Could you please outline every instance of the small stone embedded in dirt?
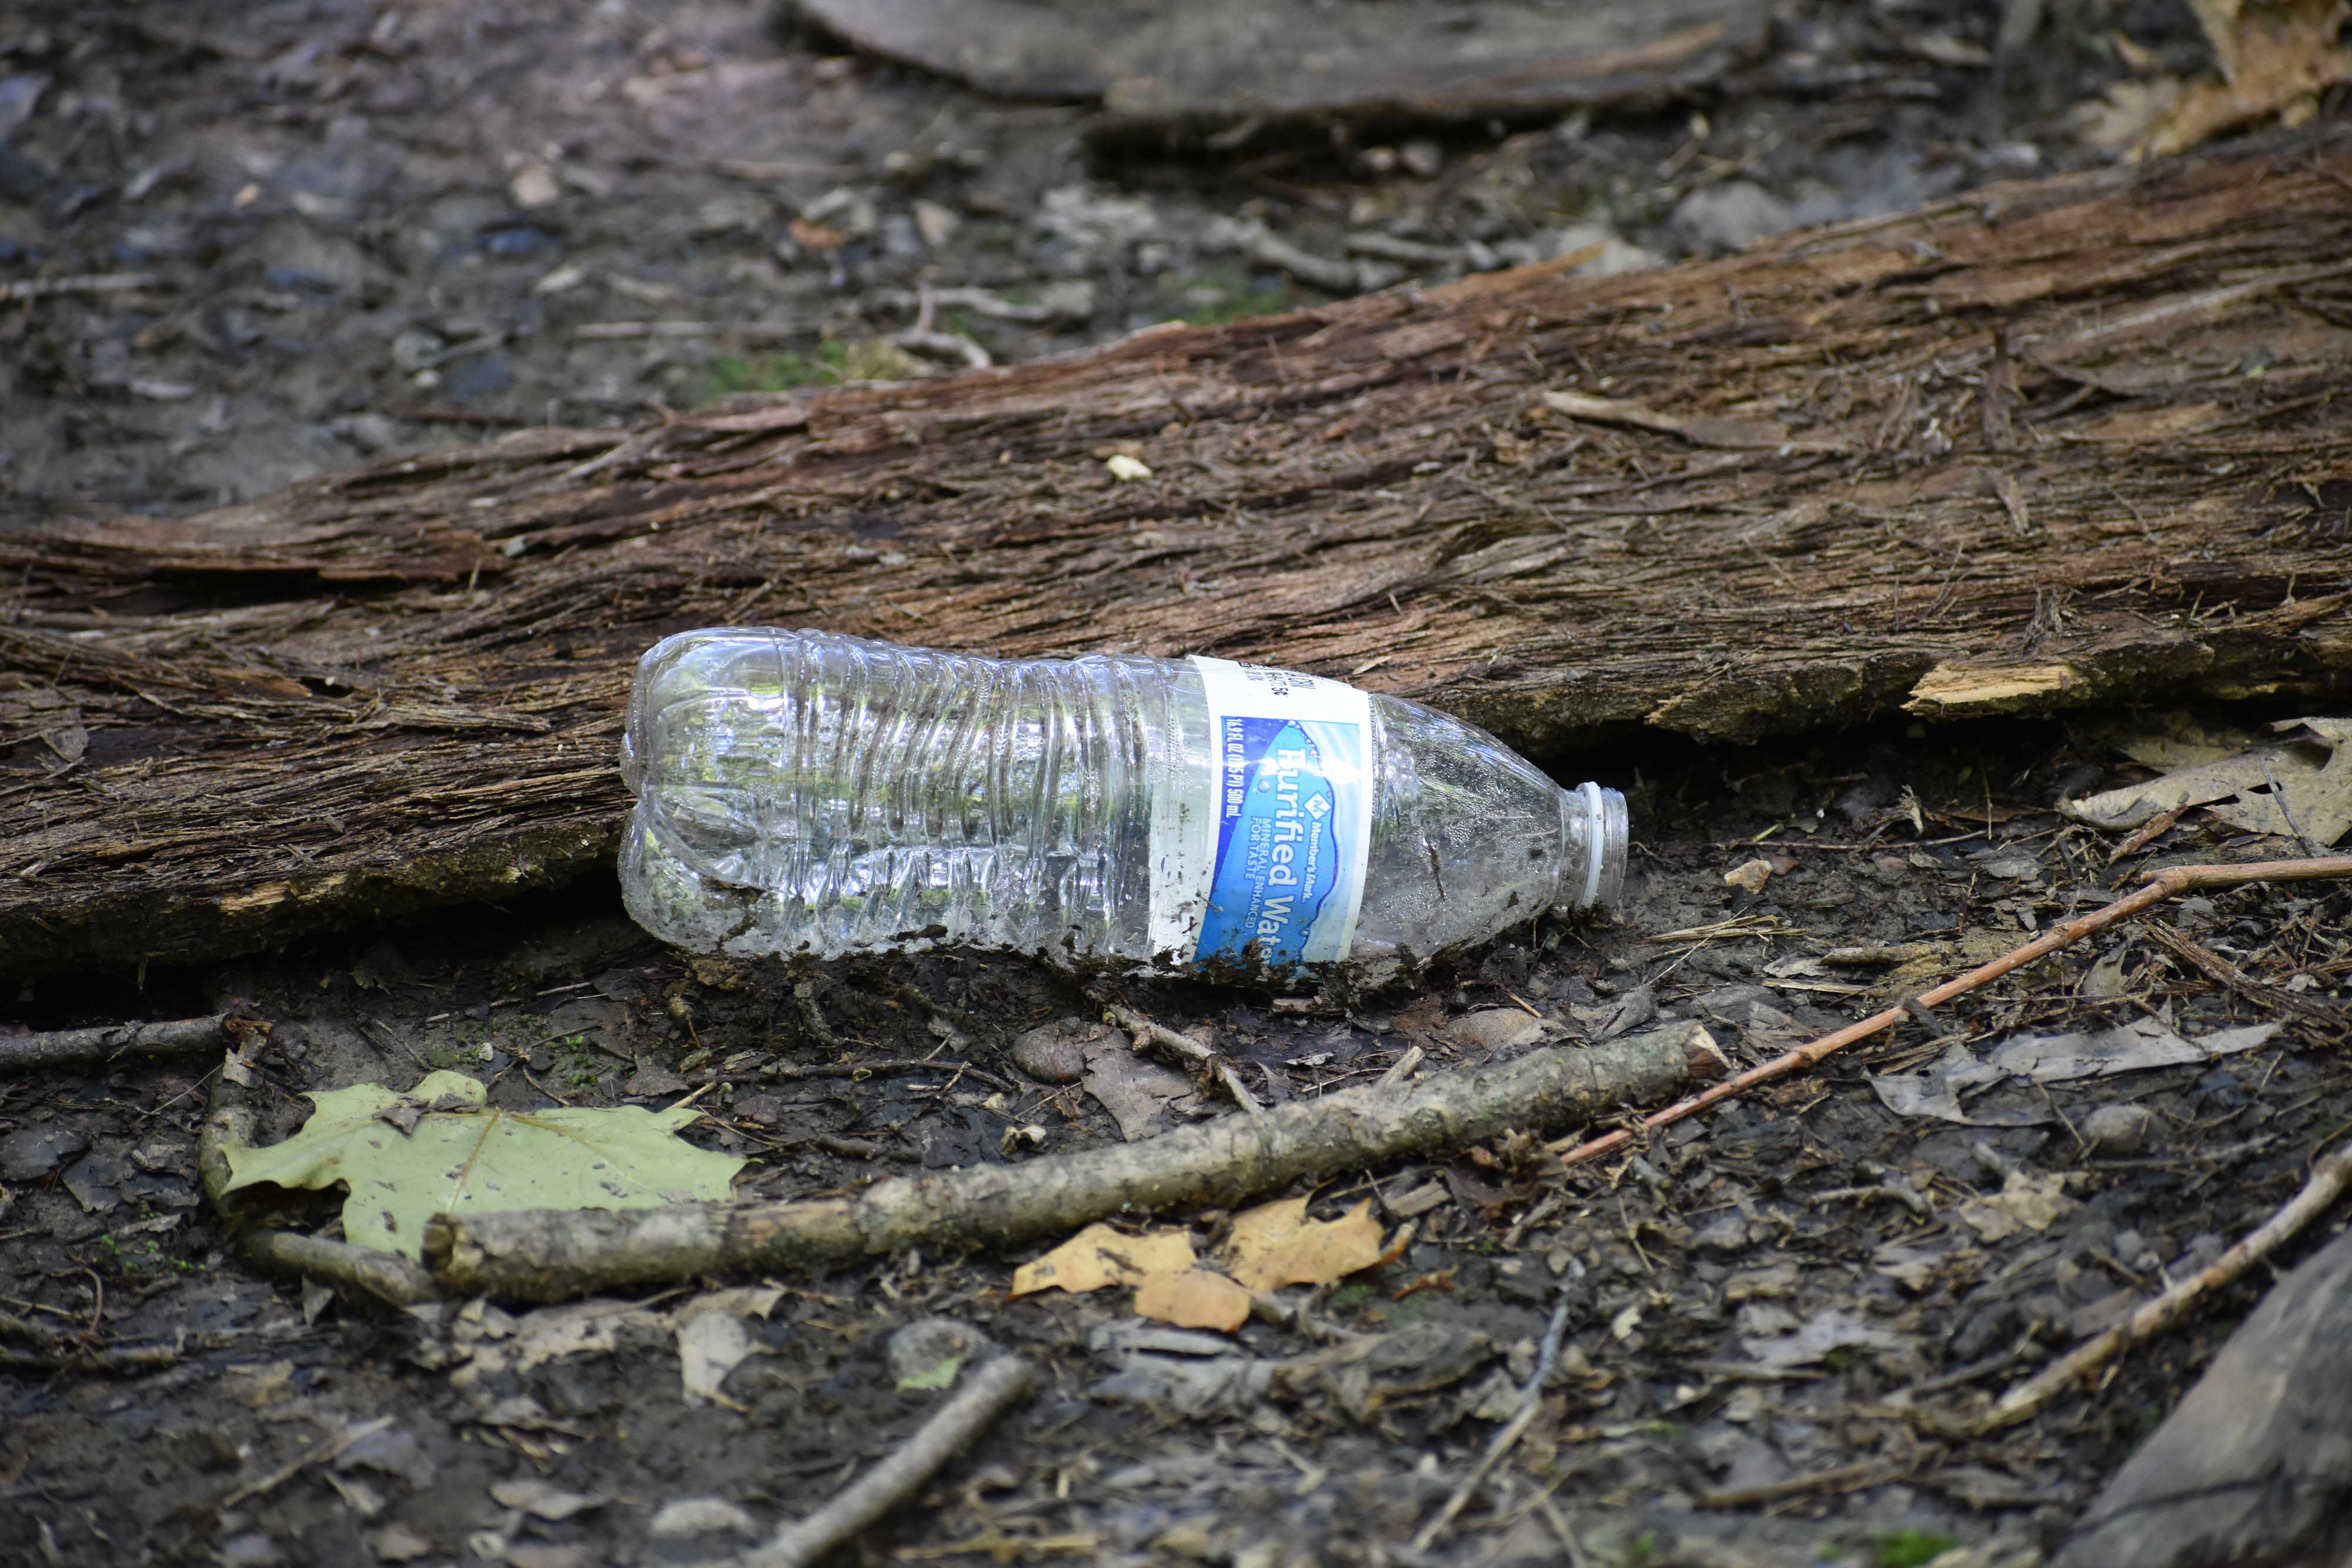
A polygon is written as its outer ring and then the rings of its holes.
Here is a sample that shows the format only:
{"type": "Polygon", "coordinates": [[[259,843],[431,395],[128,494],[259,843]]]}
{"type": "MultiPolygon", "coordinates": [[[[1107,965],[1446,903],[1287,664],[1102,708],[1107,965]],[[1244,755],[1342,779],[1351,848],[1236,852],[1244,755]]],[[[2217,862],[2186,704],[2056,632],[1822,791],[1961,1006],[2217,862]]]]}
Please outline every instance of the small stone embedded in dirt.
{"type": "Polygon", "coordinates": [[[1723,880],[1727,885],[1743,890],[1752,894],[1761,894],[1773,873],[1771,862],[1759,857],[1747,861],[1724,873],[1723,880]]]}
{"type": "Polygon", "coordinates": [[[229,1538],[219,1549],[218,1561],[228,1568],[269,1568],[286,1561],[283,1552],[269,1535],[257,1531],[247,1531],[229,1538]]]}
{"type": "Polygon", "coordinates": [[[893,1333],[886,1349],[887,1372],[892,1386],[900,1389],[941,1389],[951,1385],[961,1367],[978,1361],[995,1351],[995,1342],[984,1332],[970,1324],[944,1317],[926,1317],[907,1323],[893,1333]]]}
{"type": "Polygon", "coordinates": [[[1484,1009],[1452,1020],[1444,1030],[1455,1042],[1468,1048],[1490,1051],[1512,1049],[1535,1042],[1544,1035],[1545,1021],[1517,1007],[1484,1009]]]}
{"type": "Polygon", "coordinates": [[[1013,1040],[1009,1053],[1015,1067],[1042,1082],[1062,1084],[1076,1082],[1086,1072],[1087,1046],[1097,1044],[1126,1045],[1125,1035],[1100,1022],[1078,1019],[1063,1019],[1023,1032],[1013,1040]],[[1115,1043],[1106,1037],[1119,1035],[1115,1043]]]}
{"type": "Polygon", "coordinates": [[[394,1523],[374,1531],[368,1539],[369,1544],[377,1558],[383,1562],[396,1563],[405,1563],[429,1554],[435,1549],[428,1541],[404,1525],[394,1523]]]}
{"type": "Polygon", "coordinates": [[[1693,1235],[1690,1245],[1694,1250],[1722,1257],[1734,1256],[1747,1249],[1750,1240],[1749,1228],[1744,1218],[1735,1211],[1723,1214],[1710,1220],[1693,1235]]]}
{"type": "Polygon", "coordinates": [[[489,1489],[491,1498],[502,1507],[519,1510],[533,1517],[551,1521],[559,1521],[604,1506],[607,1500],[598,1495],[566,1490],[532,1477],[494,1482],[489,1489]]]}
{"type": "Polygon", "coordinates": [[[47,1177],[64,1161],[88,1148],[88,1141],[78,1133],[60,1127],[34,1127],[16,1132],[0,1140],[0,1177],[17,1182],[34,1182],[47,1177]]]}
{"type": "Polygon", "coordinates": [[[1703,253],[1734,252],[1766,235],[1780,233],[1792,225],[1795,218],[1788,204],[1751,181],[1731,180],[1694,191],[1676,205],[1669,225],[1693,250],[1703,253]]]}
{"type": "Polygon", "coordinates": [[[2081,1123],[2080,1129],[2084,1144],[2095,1152],[2116,1155],[2132,1155],[2146,1147],[2156,1123],[2155,1113],[2145,1106],[2134,1104],[2111,1104],[2099,1107],[2081,1123]]]}
{"type": "Polygon", "coordinates": [[[744,1509],[721,1498],[706,1496],[674,1499],[657,1510],[648,1526],[648,1533],[657,1540],[674,1540],[709,1534],[729,1533],[748,1538],[758,1534],[760,1528],[755,1519],[744,1509]]]}

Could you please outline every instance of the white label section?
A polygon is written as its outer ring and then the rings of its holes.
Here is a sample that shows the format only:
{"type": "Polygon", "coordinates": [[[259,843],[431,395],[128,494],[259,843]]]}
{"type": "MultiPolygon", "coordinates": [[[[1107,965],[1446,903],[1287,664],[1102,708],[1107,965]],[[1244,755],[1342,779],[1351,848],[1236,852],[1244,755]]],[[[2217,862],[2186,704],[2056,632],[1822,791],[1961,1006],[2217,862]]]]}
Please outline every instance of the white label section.
{"type": "Polygon", "coordinates": [[[1208,710],[1208,755],[1174,758],[1175,772],[1154,795],[1151,941],[1154,953],[1181,961],[1253,957],[1276,969],[1346,958],[1360,911],[1369,852],[1371,799],[1370,698],[1353,686],[1321,677],[1195,656],[1208,710]]]}

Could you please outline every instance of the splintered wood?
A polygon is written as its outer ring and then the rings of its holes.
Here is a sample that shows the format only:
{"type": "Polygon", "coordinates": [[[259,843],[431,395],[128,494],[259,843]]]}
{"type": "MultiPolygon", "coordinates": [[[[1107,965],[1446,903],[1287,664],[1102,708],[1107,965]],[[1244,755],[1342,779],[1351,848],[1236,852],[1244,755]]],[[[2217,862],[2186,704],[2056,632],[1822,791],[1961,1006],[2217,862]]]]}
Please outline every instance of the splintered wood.
{"type": "Polygon", "coordinates": [[[632,663],[656,636],[698,623],[789,623],[1015,655],[1202,652],[1323,672],[1454,709],[1538,757],[1643,727],[1727,739],[1889,714],[2038,713],[2157,695],[2318,697],[2352,665],[2352,138],[2340,131],[2160,167],[1981,191],[1914,214],[1782,238],[1722,262],[1591,282],[1539,267],[1215,329],[1155,328],[1091,353],[929,381],[730,402],[637,431],[529,430],[491,444],[376,465],[190,519],[59,523],[0,535],[0,791],[12,828],[0,866],[0,970],[16,973],[250,950],[322,925],[551,885],[606,862],[626,802],[614,758],[632,663]],[[1103,466],[1114,447],[1153,475],[1122,484],[1103,466]]]}

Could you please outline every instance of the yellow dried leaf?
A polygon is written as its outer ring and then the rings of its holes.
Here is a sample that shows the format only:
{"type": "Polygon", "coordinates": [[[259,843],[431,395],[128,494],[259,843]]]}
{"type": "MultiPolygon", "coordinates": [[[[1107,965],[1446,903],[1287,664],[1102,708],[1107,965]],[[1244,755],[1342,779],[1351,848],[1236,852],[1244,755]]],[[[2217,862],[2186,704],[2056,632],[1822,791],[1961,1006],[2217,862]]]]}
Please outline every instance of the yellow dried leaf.
{"type": "Polygon", "coordinates": [[[1223,1275],[1196,1267],[1178,1272],[1151,1275],[1139,1285],[1133,1303],[1137,1315],[1181,1327],[1232,1333],[1248,1319],[1252,1299],[1250,1291],[1223,1275]]]}
{"type": "Polygon", "coordinates": [[[1090,1225],[1042,1257],[1017,1270],[1009,1294],[1013,1299],[1054,1287],[1076,1294],[1110,1285],[1140,1283],[1153,1276],[1181,1273],[1192,1268],[1195,1260],[1188,1233],[1181,1229],[1161,1229],[1133,1236],[1099,1222],[1090,1225]]]}
{"type": "Polygon", "coordinates": [[[2223,72],[2222,78],[2193,84],[2169,116],[2153,128],[2137,150],[2143,156],[2161,156],[2186,151],[2223,131],[2278,119],[2291,126],[2308,119],[2315,110],[2318,95],[2332,86],[2352,80],[2352,54],[2336,45],[2346,13],[2346,0],[2282,0],[2278,4],[2200,7],[2223,72]]]}
{"type": "Polygon", "coordinates": [[[1381,1260],[1381,1229],[1367,1200],[1336,1221],[1316,1221],[1306,1218],[1307,1198],[1300,1197],[1267,1204],[1237,1215],[1220,1257],[1220,1266],[1251,1293],[1264,1293],[1295,1282],[1317,1285],[1332,1282],[1381,1260]]]}

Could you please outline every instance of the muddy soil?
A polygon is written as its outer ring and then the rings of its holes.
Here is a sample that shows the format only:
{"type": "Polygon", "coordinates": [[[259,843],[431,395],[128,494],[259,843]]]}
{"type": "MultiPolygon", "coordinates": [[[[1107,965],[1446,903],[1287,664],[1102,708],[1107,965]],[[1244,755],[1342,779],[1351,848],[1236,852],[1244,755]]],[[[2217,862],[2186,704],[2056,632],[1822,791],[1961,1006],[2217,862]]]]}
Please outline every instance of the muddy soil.
{"type": "MultiPolygon", "coordinates": [[[[476,1306],[404,1312],[247,1269],[196,1187],[208,1061],[0,1079],[0,1310],[74,1340],[0,1339],[0,1562],[673,1563],[710,1560],[800,1515],[936,1409],[941,1347],[988,1341],[1038,1362],[1040,1392],[857,1552],[875,1561],[1924,1563],[1952,1547],[2021,1561],[2050,1542],[2208,1361],[2263,1278],[2033,1422],[1992,1439],[1956,1439],[1918,1413],[1964,1410],[2213,1255],[2294,1190],[2315,1145],[2352,1119],[2341,1030],[2219,990],[2158,943],[2122,931],[1618,1158],[1565,1173],[1524,1139],[1321,1188],[1318,1213],[1364,1201],[1414,1237],[1399,1258],[1223,1341],[1142,1331],[1122,1291],[1005,1299],[1016,1256],[910,1254],[730,1300],[747,1354],[705,1395],[687,1390],[677,1329],[694,1291],[562,1316],[476,1306]],[[2154,1019],[2185,1040],[2268,1026],[2216,1061],[2064,1082],[1990,1082],[1953,1103],[1967,1123],[1889,1107],[1952,1049],[2154,1019]],[[1567,1344],[1529,1431],[1425,1552],[1410,1544],[1487,1445],[1563,1303],[1567,1344]],[[1259,1393],[1254,1367],[1365,1348],[1360,1368],[1259,1393]],[[152,1353],[101,1373],[89,1354],[152,1353]]],[[[1219,163],[1089,163],[1080,109],[994,103],[782,29],[754,5],[317,4],[226,7],[20,5],[1,23],[0,282],[129,275],[127,286],[15,302],[0,319],[0,505],[10,517],[186,508],[501,425],[618,422],[725,392],[1054,352],[1175,317],[1227,319],[1324,296],[1228,246],[1213,219],[1256,219],[1306,251],[1434,277],[1597,245],[1596,266],[1710,251],[1787,225],[1887,211],[2015,173],[2094,162],[2068,113],[2118,68],[2085,8],[2020,66],[1985,66],[1994,16],[1801,3],[1783,8],[1770,58],[1717,95],[1648,115],[1260,150],[1219,163]]],[[[2018,941],[2157,864],[2295,852],[2195,819],[2111,865],[2113,841],[2053,814],[2054,800],[2130,776],[2099,727],[1892,726],[1774,747],[1545,758],[1629,790],[1638,839],[1626,907],[1609,924],[1542,923],[1382,992],[1302,997],[1176,984],[1120,987],[1129,1005],[1216,1043],[1268,1099],[1304,1099],[1375,1077],[1416,1047],[1433,1073],[1525,1050],[1513,1013],[1574,1040],[1681,1017],[1755,1061],[2018,941]],[[1759,858],[1770,873],[1753,892],[1724,873],[1759,858]]],[[[741,1189],[793,1197],[848,1190],[884,1173],[1032,1158],[1119,1139],[1104,1104],[1013,1060],[1023,1032],[1097,1009],[1072,979],[1013,956],[878,958],[801,968],[697,963],[644,937],[604,882],[551,899],[334,936],[213,969],[42,979],[0,1010],[7,1032],[237,1008],[271,1024],[253,1089],[282,1133],[316,1090],[464,1070],[509,1109],[697,1101],[692,1140],[751,1158],[741,1189]]],[[[2193,898],[2158,917],[2259,980],[2341,1009],[2352,893],[2319,888],[2193,898]]],[[[2108,13],[2139,44],[2195,57],[2187,22],[2153,5],[2108,13]]]]}

